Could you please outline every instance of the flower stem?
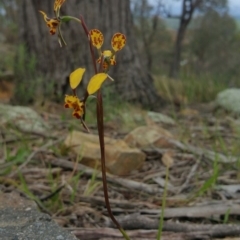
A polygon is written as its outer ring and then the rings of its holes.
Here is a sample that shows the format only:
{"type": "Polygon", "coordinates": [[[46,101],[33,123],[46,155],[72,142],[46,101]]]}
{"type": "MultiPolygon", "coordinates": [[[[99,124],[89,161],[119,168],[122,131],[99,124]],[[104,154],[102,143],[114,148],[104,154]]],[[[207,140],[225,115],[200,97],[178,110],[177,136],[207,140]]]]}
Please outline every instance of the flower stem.
{"type": "Polygon", "coordinates": [[[81,23],[87,37],[89,41],[89,44],[91,55],[94,68],[95,74],[97,74],[97,69],[96,60],[94,52],[93,47],[91,40],[91,38],[89,36],[89,31],[82,16],[80,16],[81,23]]]}
{"type": "Polygon", "coordinates": [[[104,136],[104,132],[103,113],[103,106],[101,90],[99,90],[97,94],[97,122],[99,137],[100,147],[101,153],[101,157],[102,177],[103,187],[105,202],[108,212],[109,216],[113,222],[122,234],[126,240],[130,240],[130,239],[126,233],[122,228],[118,222],[115,218],[112,212],[109,200],[108,191],[106,174],[105,157],[105,151],[104,136]]]}
{"type": "Polygon", "coordinates": [[[164,220],[164,212],[166,203],[167,191],[168,180],[169,174],[169,167],[166,167],[166,171],[165,182],[163,195],[162,200],[162,204],[161,215],[160,217],[158,231],[157,240],[160,240],[161,238],[163,226],[164,220]]]}
{"type": "MultiPolygon", "coordinates": [[[[96,108],[97,116],[97,122],[98,130],[99,140],[101,155],[101,163],[102,179],[104,195],[106,207],[108,212],[109,216],[115,225],[119,230],[122,234],[123,236],[126,240],[130,240],[130,239],[127,234],[122,228],[118,222],[115,218],[112,212],[109,200],[106,174],[105,157],[105,151],[104,134],[104,130],[103,109],[103,104],[101,90],[98,90],[97,95],[97,104],[96,108]]],[[[81,24],[89,41],[89,45],[93,64],[95,73],[96,75],[98,72],[96,63],[96,59],[94,53],[93,46],[91,40],[89,36],[89,31],[82,16],[80,16],[81,24]]],[[[85,94],[84,100],[85,102],[89,94],[85,94]]]]}
{"type": "Polygon", "coordinates": [[[64,16],[60,17],[60,20],[64,22],[67,22],[71,20],[74,20],[80,23],[81,23],[81,20],[75,17],[69,16],[64,16]]]}

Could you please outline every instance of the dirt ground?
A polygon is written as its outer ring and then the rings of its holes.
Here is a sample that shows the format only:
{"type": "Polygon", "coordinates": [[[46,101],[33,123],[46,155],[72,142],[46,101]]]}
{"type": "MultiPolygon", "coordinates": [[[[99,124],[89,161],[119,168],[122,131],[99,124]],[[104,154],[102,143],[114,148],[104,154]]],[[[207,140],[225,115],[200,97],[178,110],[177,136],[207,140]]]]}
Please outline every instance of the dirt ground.
{"type": "MultiPolygon", "coordinates": [[[[163,163],[164,157],[169,156],[173,162],[170,168],[166,202],[164,213],[163,239],[239,239],[240,233],[239,221],[240,217],[240,202],[239,198],[240,186],[239,158],[240,148],[240,137],[236,123],[237,119],[221,110],[215,110],[209,105],[195,105],[176,110],[169,108],[164,109],[164,114],[173,115],[177,123],[173,126],[161,125],[176,137],[167,148],[157,148],[141,149],[147,154],[147,159],[141,168],[126,176],[109,176],[108,183],[109,196],[113,214],[132,239],[156,239],[165,183],[166,168],[163,163]]],[[[50,109],[62,109],[54,104],[52,108],[38,110],[41,115],[52,127],[49,134],[40,136],[33,133],[26,134],[22,133],[9,124],[0,126],[1,137],[0,164],[0,190],[4,192],[16,191],[36,201],[41,211],[49,213],[55,221],[63,227],[68,229],[81,239],[123,239],[118,231],[114,228],[106,210],[101,179],[101,174],[76,162],[76,156],[63,146],[63,140],[71,128],[82,131],[81,125],[63,117],[59,112],[50,109]],[[24,161],[28,161],[27,165],[21,168],[24,161]]],[[[115,138],[123,138],[128,132],[121,127],[123,123],[117,118],[107,122],[105,134],[115,138]]],[[[97,133],[97,127],[93,124],[89,126],[92,133],[97,133]]]]}

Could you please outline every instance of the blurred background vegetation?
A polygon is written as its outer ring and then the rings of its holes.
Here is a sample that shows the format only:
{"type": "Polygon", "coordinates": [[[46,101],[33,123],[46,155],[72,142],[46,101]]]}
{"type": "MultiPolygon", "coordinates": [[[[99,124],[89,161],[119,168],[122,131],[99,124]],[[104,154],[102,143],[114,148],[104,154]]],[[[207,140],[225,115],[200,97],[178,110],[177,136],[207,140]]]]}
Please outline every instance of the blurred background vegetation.
{"type": "MultiPolygon", "coordinates": [[[[152,1],[144,0],[127,1],[130,7],[133,19],[133,27],[132,31],[134,35],[133,41],[136,46],[138,52],[138,56],[143,64],[145,71],[154,77],[154,85],[159,95],[166,101],[177,101],[191,103],[212,101],[218,92],[229,87],[239,87],[240,83],[240,70],[239,66],[240,58],[240,19],[231,15],[229,11],[229,2],[226,0],[179,0],[181,8],[177,15],[167,8],[167,0],[152,1]]],[[[16,91],[11,98],[14,103],[23,104],[30,104],[36,96],[35,88],[44,81],[44,75],[37,74],[37,63],[38,59],[34,53],[28,50],[27,46],[23,42],[19,43],[19,31],[25,26],[19,26],[19,7],[23,2],[16,0],[2,0],[0,3],[0,79],[9,82],[14,81],[16,91]]],[[[49,89],[43,92],[39,91],[38,95],[51,95],[54,91],[54,84],[48,84],[49,89]]],[[[45,26],[40,15],[38,16],[44,28],[45,26]]],[[[47,28],[45,34],[49,34],[47,28]]],[[[57,94],[61,96],[64,92],[57,94]]],[[[3,89],[3,82],[0,86],[3,89]]],[[[113,77],[117,79],[118,75],[113,77]]]]}

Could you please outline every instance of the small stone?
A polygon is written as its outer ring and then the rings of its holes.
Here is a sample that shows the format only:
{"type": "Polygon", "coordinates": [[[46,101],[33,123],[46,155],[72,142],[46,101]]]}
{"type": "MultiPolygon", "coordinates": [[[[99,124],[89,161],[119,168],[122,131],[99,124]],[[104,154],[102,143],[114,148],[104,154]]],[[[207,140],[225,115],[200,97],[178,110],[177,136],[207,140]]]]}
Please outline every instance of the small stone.
{"type": "MultiPolygon", "coordinates": [[[[105,153],[106,159],[105,159],[107,171],[113,174],[118,175],[124,175],[128,174],[132,171],[140,168],[145,160],[146,156],[143,152],[136,148],[130,148],[127,143],[122,140],[118,140],[106,137],[105,138],[105,153]]],[[[100,169],[101,163],[101,155],[99,143],[99,139],[98,135],[88,134],[76,131],[74,131],[68,135],[65,141],[65,145],[73,150],[81,159],[81,163],[87,166],[100,169]]]]}
{"type": "Polygon", "coordinates": [[[172,139],[174,138],[172,134],[168,131],[160,127],[156,126],[142,126],[135,129],[128,134],[124,139],[127,144],[131,147],[135,147],[143,149],[146,148],[158,147],[159,148],[165,148],[172,147],[172,144],[169,143],[168,139],[172,139]]]}
{"type": "Polygon", "coordinates": [[[228,111],[230,111],[236,114],[240,114],[240,89],[234,88],[230,88],[232,89],[227,89],[218,93],[216,100],[216,104],[224,109],[228,111]]]}
{"type": "Polygon", "coordinates": [[[176,124],[174,120],[175,119],[173,119],[170,117],[161,113],[149,111],[148,113],[147,111],[147,117],[151,119],[149,120],[151,120],[156,123],[161,123],[165,124],[174,125],[176,124]]]}

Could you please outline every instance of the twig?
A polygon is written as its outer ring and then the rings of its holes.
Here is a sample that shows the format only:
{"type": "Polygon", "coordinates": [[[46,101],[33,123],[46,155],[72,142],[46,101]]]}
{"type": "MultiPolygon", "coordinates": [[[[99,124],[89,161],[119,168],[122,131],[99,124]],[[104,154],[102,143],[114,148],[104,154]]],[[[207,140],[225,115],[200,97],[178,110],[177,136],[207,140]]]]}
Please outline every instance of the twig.
{"type": "Polygon", "coordinates": [[[42,201],[45,201],[51,198],[60,192],[65,186],[66,185],[60,185],[56,190],[49,194],[49,195],[38,198],[42,201]]]}
{"type": "MultiPolygon", "coordinates": [[[[167,218],[178,218],[182,217],[193,218],[209,218],[222,215],[225,215],[227,211],[229,211],[229,215],[240,215],[240,209],[239,205],[235,203],[233,204],[230,202],[226,202],[223,204],[220,203],[212,205],[211,204],[203,206],[188,207],[172,208],[166,208],[164,212],[164,217],[167,218]]],[[[142,214],[147,214],[154,218],[158,218],[161,213],[161,211],[157,209],[139,209],[138,212],[142,214]]],[[[114,209],[115,212],[122,212],[122,209],[114,209]]],[[[128,210],[128,212],[135,212],[135,210],[128,210]]]]}
{"type": "MultiPolygon", "coordinates": [[[[72,233],[78,237],[78,238],[86,240],[93,240],[97,239],[106,240],[110,240],[114,239],[115,240],[122,239],[120,234],[116,229],[108,228],[75,228],[71,229],[72,233]]],[[[156,238],[157,231],[155,230],[132,230],[134,231],[129,231],[128,234],[131,239],[132,240],[155,240],[156,238]]],[[[183,235],[185,236],[181,236],[183,234],[178,233],[163,233],[163,237],[162,240],[186,240],[185,235],[184,233],[183,235]]]]}
{"type": "Polygon", "coordinates": [[[185,181],[182,185],[177,192],[177,194],[180,194],[188,185],[191,179],[194,175],[199,165],[200,161],[199,159],[198,159],[191,169],[185,181]]]}
{"type": "Polygon", "coordinates": [[[238,161],[238,158],[233,156],[229,156],[227,157],[223,154],[206,149],[199,148],[191,145],[189,144],[184,144],[176,140],[170,139],[166,139],[167,141],[183,151],[188,151],[200,156],[204,156],[208,159],[212,161],[215,161],[217,157],[218,158],[218,162],[221,163],[234,163],[238,161]]]}
{"type": "MultiPolygon", "coordinates": [[[[208,225],[198,224],[188,224],[176,223],[170,222],[172,223],[164,223],[164,227],[163,227],[165,231],[162,236],[162,240],[194,240],[198,239],[205,240],[209,240],[215,237],[222,237],[220,238],[235,236],[239,236],[240,232],[240,225],[234,224],[236,225],[223,225],[225,224],[214,225],[206,224],[208,225]]],[[[71,230],[73,234],[80,238],[85,240],[102,239],[120,239],[120,234],[117,230],[109,228],[73,228],[69,230],[71,230]]],[[[133,240],[149,240],[156,239],[157,230],[133,230],[128,232],[129,236],[133,240]]],[[[143,218],[139,221],[139,218],[135,216],[135,218],[131,219],[134,223],[142,221],[143,218]]],[[[121,222],[125,228],[126,228],[126,224],[121,222]]]]}
{"type": "MultiPolygon", "coordinates": [[[[127,179],[122,178],[108,173],[107,175],[108,181],[123,186],[132,190],[135,190],[143,192],[149,194],[156,194],[160,193],[160,189],[159,188],[154,186],[154,187],[148,184],[143,183],[127,179]]],[[[58,159],[48,158],[49,162],[54,166],[63,167],[61,168],[69,169],[73,170],[75,166],[76,163],[68,161],[64,159],[58,159]]],[[[96,174],[97,179],[102,177],[100,172],[96,170],[94,170],[79,163],[76,165],[76,169],[79,171],[83,171],[85,175],[92,176],[93,173],[94,175],[94,171],[97,171],[97,176],[96,174]]]]}
{"type": "MultiPolygon", "coordinates": [[[[120,199],[122,200],[115,199],[111,199],[111,205],[114,205],[120,207],[125,209],[123,210],[130,209],[147,207],[151,209],[158,208],[158,206],[154,204],[148,202],[138,201],[131,201],[131,202],[126,200],[120,199]]],[[[105,202],[104,198],[96,196],[92,197],[87,197],[81,196],[79,199],[80,202],[83,202],[90,203],[95,206],[99,206],[103,205],[104,207],[105,203],[105,202]]]]}
{"type": "MultiPolygon", "coordinates": [[[[163,226],[163,230],[165,231],[183,233],[189,233],[193,234],[189,236],[205,235],[211,237],[239,236],[240,234],[240,225],[238,224],[218,224],[214,225],[210,224],[195,224],[181,223],[169,222],[165,222],[163,226]]],[[[154,220],[144,216],[142,216],[138,214],[132,214],[118,219],[122,226],[126,229],[157,229],[158,227],[158,220],[154,220]]]]}

